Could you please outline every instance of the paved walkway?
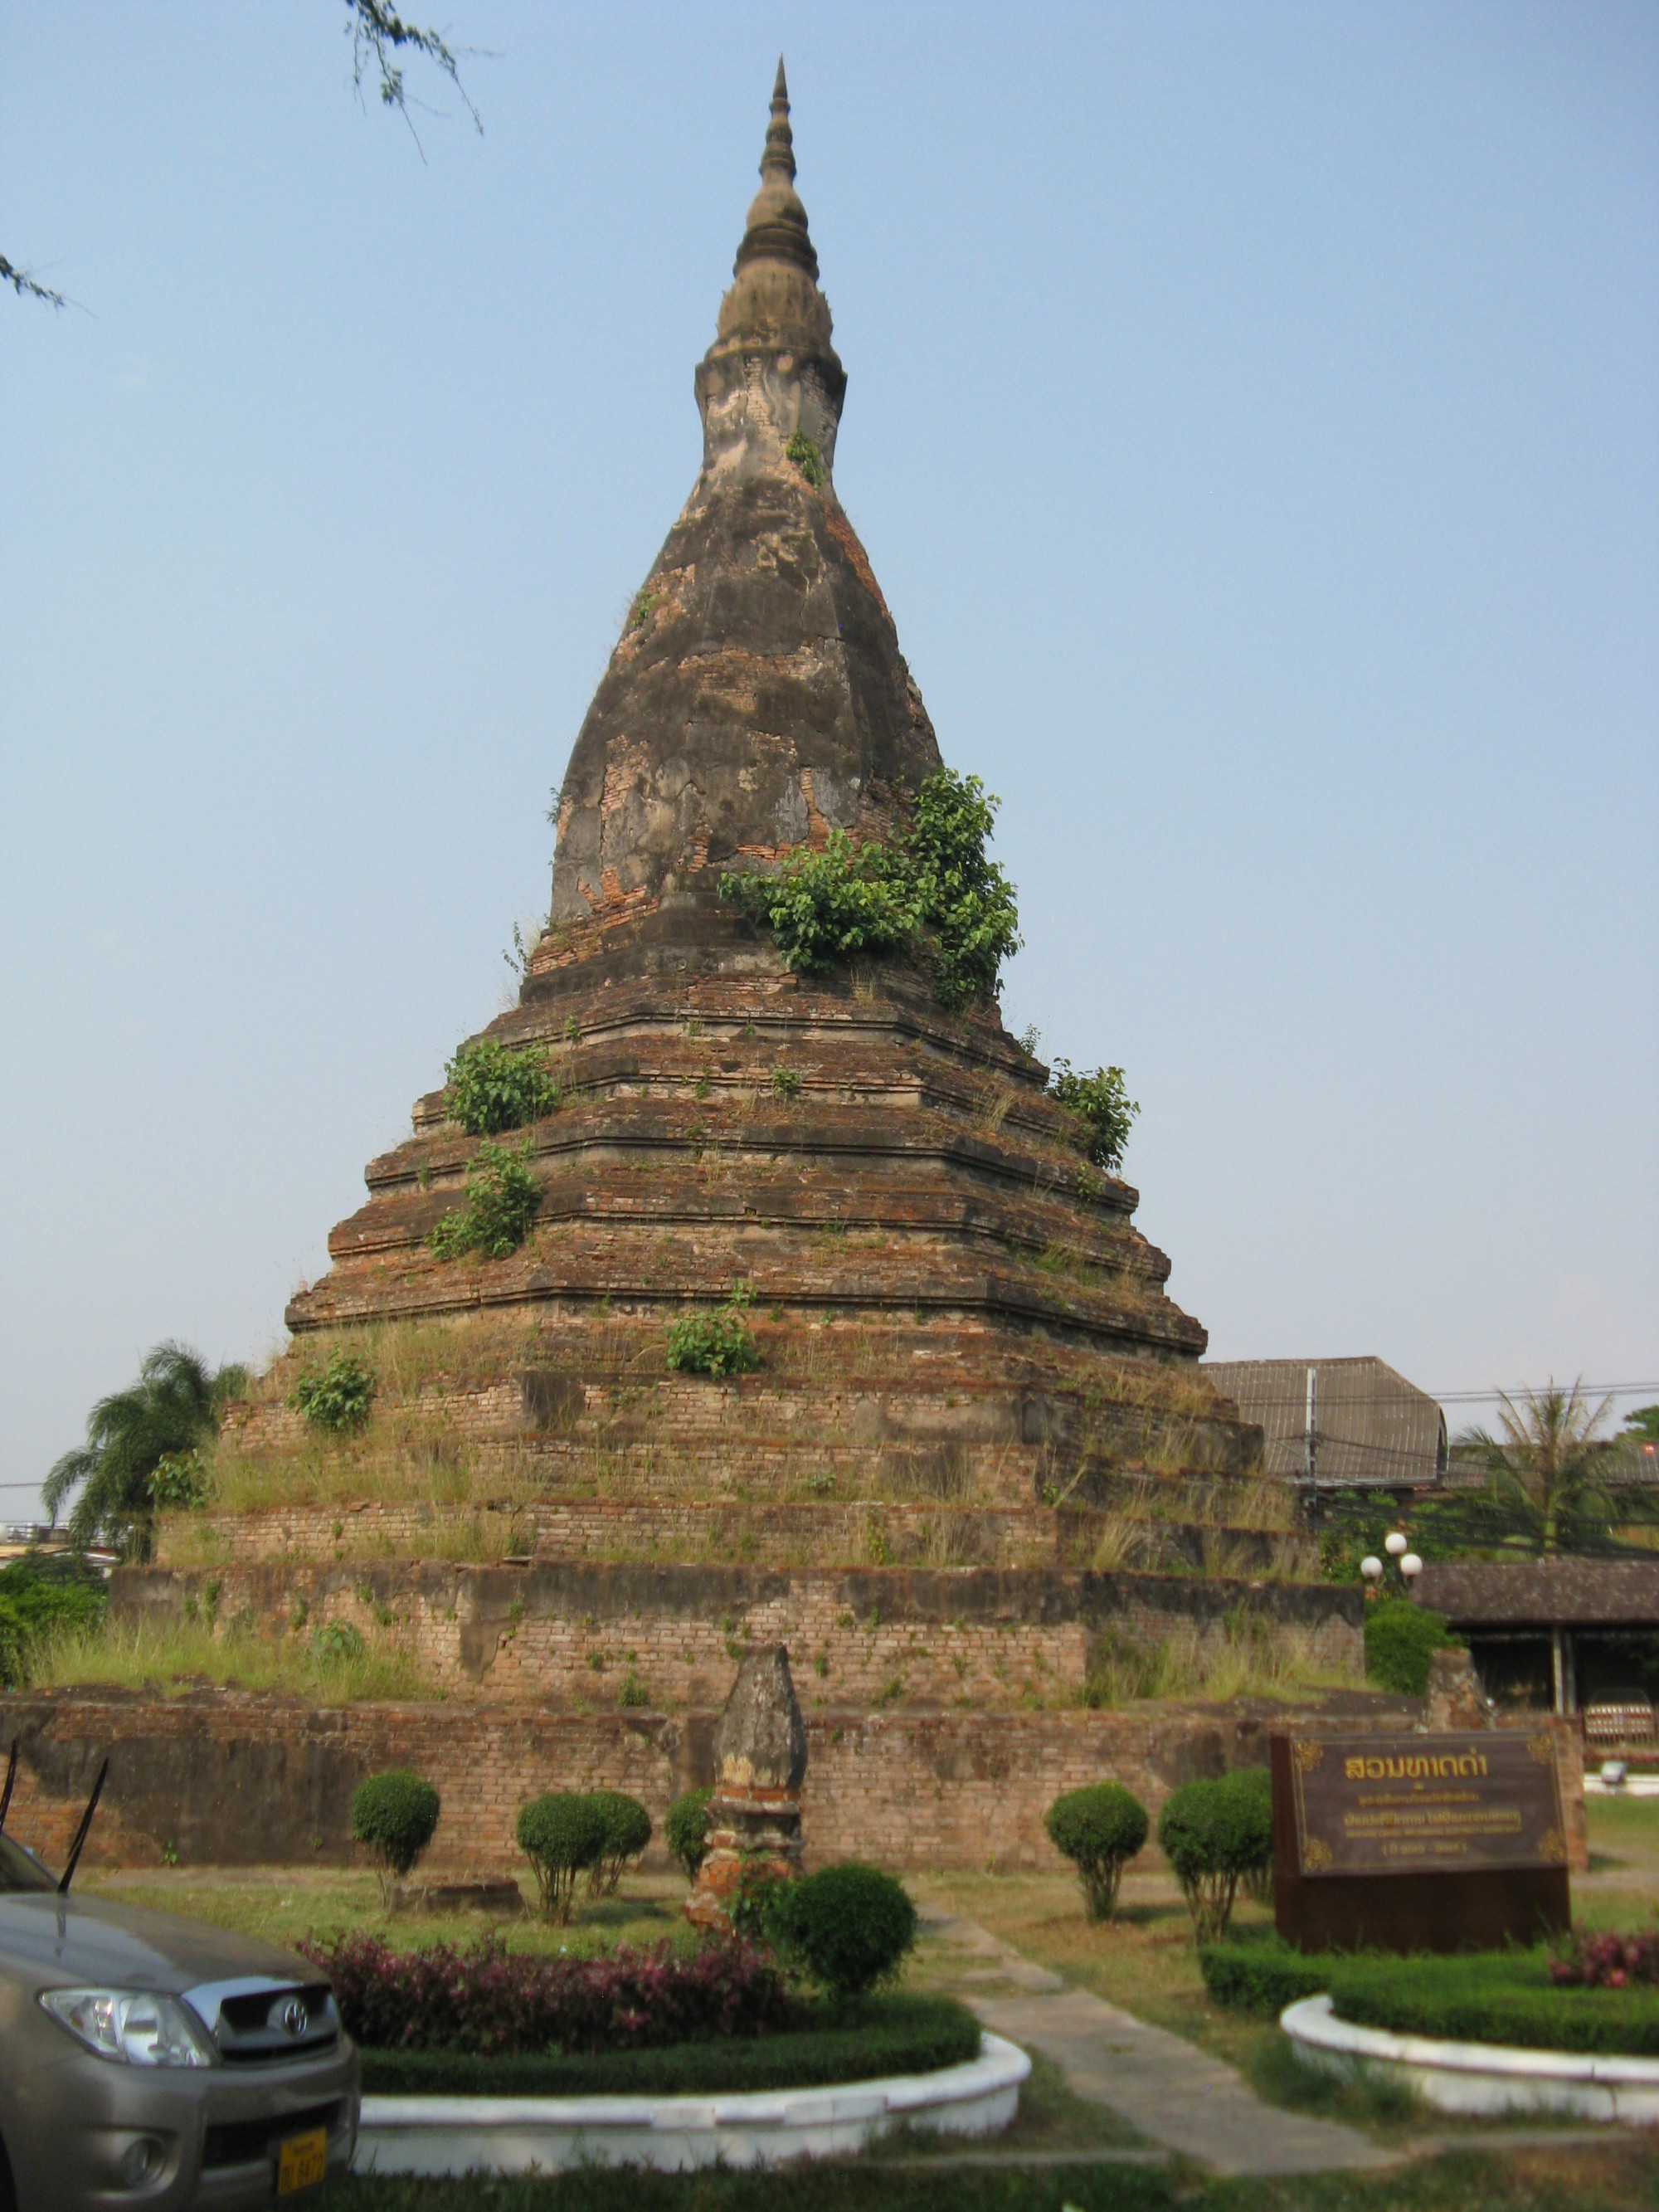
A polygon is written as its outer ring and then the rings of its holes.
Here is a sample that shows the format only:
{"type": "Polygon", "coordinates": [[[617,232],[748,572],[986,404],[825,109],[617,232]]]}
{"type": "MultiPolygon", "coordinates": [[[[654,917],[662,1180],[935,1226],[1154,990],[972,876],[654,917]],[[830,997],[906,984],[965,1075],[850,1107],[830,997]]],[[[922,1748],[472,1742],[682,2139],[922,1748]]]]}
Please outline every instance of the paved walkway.
{"type": "Polygon", "coordinates": [[[927,1934],[964,1954],[964,1965],[951,1978],[988,2027],[1054,2060],[1074,2094],[1111,2109],[1146,2138],[1230,2175],[1264,2175],[1395,2166],[1403,2153],[1382,2148],[1355,2129],[1263,2104],[1233,2069],[1169,2032],[1149,2025],[1042,1969],[975,1923],[954,1916],[923,1914],[927,1934]]]}

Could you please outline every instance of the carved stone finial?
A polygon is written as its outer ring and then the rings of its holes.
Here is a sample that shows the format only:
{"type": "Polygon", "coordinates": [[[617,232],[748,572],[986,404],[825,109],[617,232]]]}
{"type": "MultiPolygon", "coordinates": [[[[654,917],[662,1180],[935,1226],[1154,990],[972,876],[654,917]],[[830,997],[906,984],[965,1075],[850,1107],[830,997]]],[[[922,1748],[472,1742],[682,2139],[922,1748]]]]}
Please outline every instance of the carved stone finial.
{"type": "Polygon", "coordinates": [[[799,1790],[806,1770],[807,1746],[804,1723],[793,1687],[785,1645],[757,1648],[744,1658],[717,1727],[714,1740],[717,1786],[723,1795],[742,1795],[756,1790],[799,1790]]]}
{"type": "Polygon", "coordinates": [[[736,255],[734,275],[757,258],[782,262],[802,269],[816,282],[819,266],[811,240],[805,209],[794,188],[797,167],[793,150],[793,134],[789,120],[790,107],[782,59],[781,56],[759,170],[763,187],[750,207],[744,235],[736,255]]]}
{"type": "Polygon", "coordinates": [[[801,1873],[799,1791],[808,1764],[806,1736],[789,1668],[787,1648],[780,1645],[759,1648],[744,1657],[714,1735],[716,1790],[708,1807],[708,1850],[684,1910],[694,1923],[706,1927],[730,1926],[732,1905],[752,1875],[763,1871],[787,1880],[801,1873]]]}

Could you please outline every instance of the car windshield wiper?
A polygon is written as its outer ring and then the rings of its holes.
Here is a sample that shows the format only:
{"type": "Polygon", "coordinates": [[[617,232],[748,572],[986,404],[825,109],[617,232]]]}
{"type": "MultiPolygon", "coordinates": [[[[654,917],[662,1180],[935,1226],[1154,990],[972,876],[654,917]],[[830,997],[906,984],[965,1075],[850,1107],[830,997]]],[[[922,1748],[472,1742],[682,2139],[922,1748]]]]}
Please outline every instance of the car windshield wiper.
{"type": "Polygon", "coordinates": [[[99,1771],[86,1808],[74,1837],[64,1870],[58,1884],[58,1893],[64,1894],[68,1893],[99,1802],[107,1773],[110,1761],[106,1755],[99,1771]]]}
{"type": "MultiPolygon", "coordinates": [[[[64,1872],[55,1885],[60,1896],[68,1893],[86,1841],[107,1774],[110,1762],[106,1755],[97,1774],[87,1807],[75,1832],[64,1872]]],[[[13,1795],[18,1764],[20,1739],[13,1738],[3,1788],[0,1792],[0,1839],[9,1851],[17,1848],[3,1837],[4,1822],[13,1795]]],[[[43,1886],[51,1886],[51,1878],[42,1867],[43,1886]]],[[[0,1853],[0,1871],[3,1867],[3,1853],[0,1853]]]]}

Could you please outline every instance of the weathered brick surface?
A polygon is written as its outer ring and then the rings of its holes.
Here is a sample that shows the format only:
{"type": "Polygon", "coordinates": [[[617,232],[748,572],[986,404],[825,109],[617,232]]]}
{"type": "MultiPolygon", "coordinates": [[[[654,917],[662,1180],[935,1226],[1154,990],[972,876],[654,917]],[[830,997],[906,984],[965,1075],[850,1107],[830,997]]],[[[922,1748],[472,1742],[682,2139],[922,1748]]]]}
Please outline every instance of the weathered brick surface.
{"type": "Polygon", "coordinates": [[[560,1559],[521,1566],[402,1563],[236,1565],[210,1570],[124,1569],[112,1582],[112,1610],[118,1621],[210,1615],[222,1626],[242,1623],[265,1635],[313,1635],[325,1622],[348,1622],[368,1641],[410,1652],[432,1682],[495,1697],[580,1706],[615,1705],[623,1687],[669,1710],[721,1705],[749,1643],[786,1643],[808,1703],[1002,1706],[1054,1704],[1075,1698],[1098,1638],[1148,1650],[1181,1633],[1221,1644],[1249,1612],[1266,1632],[1292,1630],[1310,1639],[1311,1657],[1358,1677],[1363,1655],[1360,1593],[1322,1587],[1052,1571],[772,1570],[750,1566],[599,1565],[560,1559]]]}
{"type": "MultiPolygon", "coordinates": [[[[1122,1527],[1098,1512],[912,1504],[885,1499],[781,1504],[690,1498],[662,1500],[536,1499],[453,1507],[362,1501],[332,1508],[295,1504],[253,1512],[178,1515],[164,1524],[155,1564],[357,1561],[368,1559],[500,1558],[511,1554],[605,1562],[738,1562],[763,1566],[884,1565],[1020,1568],[1088,1565],[1103,1541],[1123,1541],[1122,1527]]],[[[1137,1565],[1147,1570],[1205,1567],[1220,1553],[1234,1577],[1275,1571],[1286,1559],[1307,1575],[1317,1565],[1313,1541],[1272,1532],[1147,1519],[1133,1531],[1137,1565]]]]}
{"type": "MultiPolygon", "coordinates": [[[[169,1848],[185,1865],[349,1861],[350,1792],[367,1774],[396,1765],[423,1772],[439,1788],[445,1808],[428,1864],[435,1871],[486,1871],[514,1866],[513,1820],[523,1801],[550,1788],[620,1787],[641,1797],[657,1821],[680,1790],[711,1782],[714,1714],[574,1713],[501,1706],[364,1705],[321,1711],[274,1698],[204,1690],[162,1698],[74,1691],[0,1698],[0,1724],[21,1743],[19,1783],[7,1829],[58,1864],[100,1759],[108,1753],[112,1771],[89,1846],[89,1863],[155,1864],[169,1848]]],[[[1055,1794],[1108,1776],[1122,1780],[1155,1812],[1170,1790],[1194,1776],[1265,1761],[1264,1736],[1272,1728],[1310,1723],[1341,1730],[1413,1726],[1421,1702],[1351,1694],[1310,1706],[1152,1706],[1118,1711],[810,1713],[803,1820],[809,1864],[855,1855],[903,1869],[1054,1865],[1042,1817],[1055,1794]]]]}

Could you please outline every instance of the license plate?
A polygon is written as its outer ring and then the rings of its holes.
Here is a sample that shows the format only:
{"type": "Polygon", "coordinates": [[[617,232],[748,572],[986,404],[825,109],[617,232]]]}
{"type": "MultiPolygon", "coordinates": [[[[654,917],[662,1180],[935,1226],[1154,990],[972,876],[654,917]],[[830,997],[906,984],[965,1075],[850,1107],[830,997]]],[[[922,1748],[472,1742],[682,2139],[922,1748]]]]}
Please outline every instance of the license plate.
{"type": "Polygon", "coordinates": [[[281,2197],[318,2185],[325,2181],[326,2170],[326,2130],[319,2128],[283,2141],[279,2148],[276,2194],[281,2197]]]}

